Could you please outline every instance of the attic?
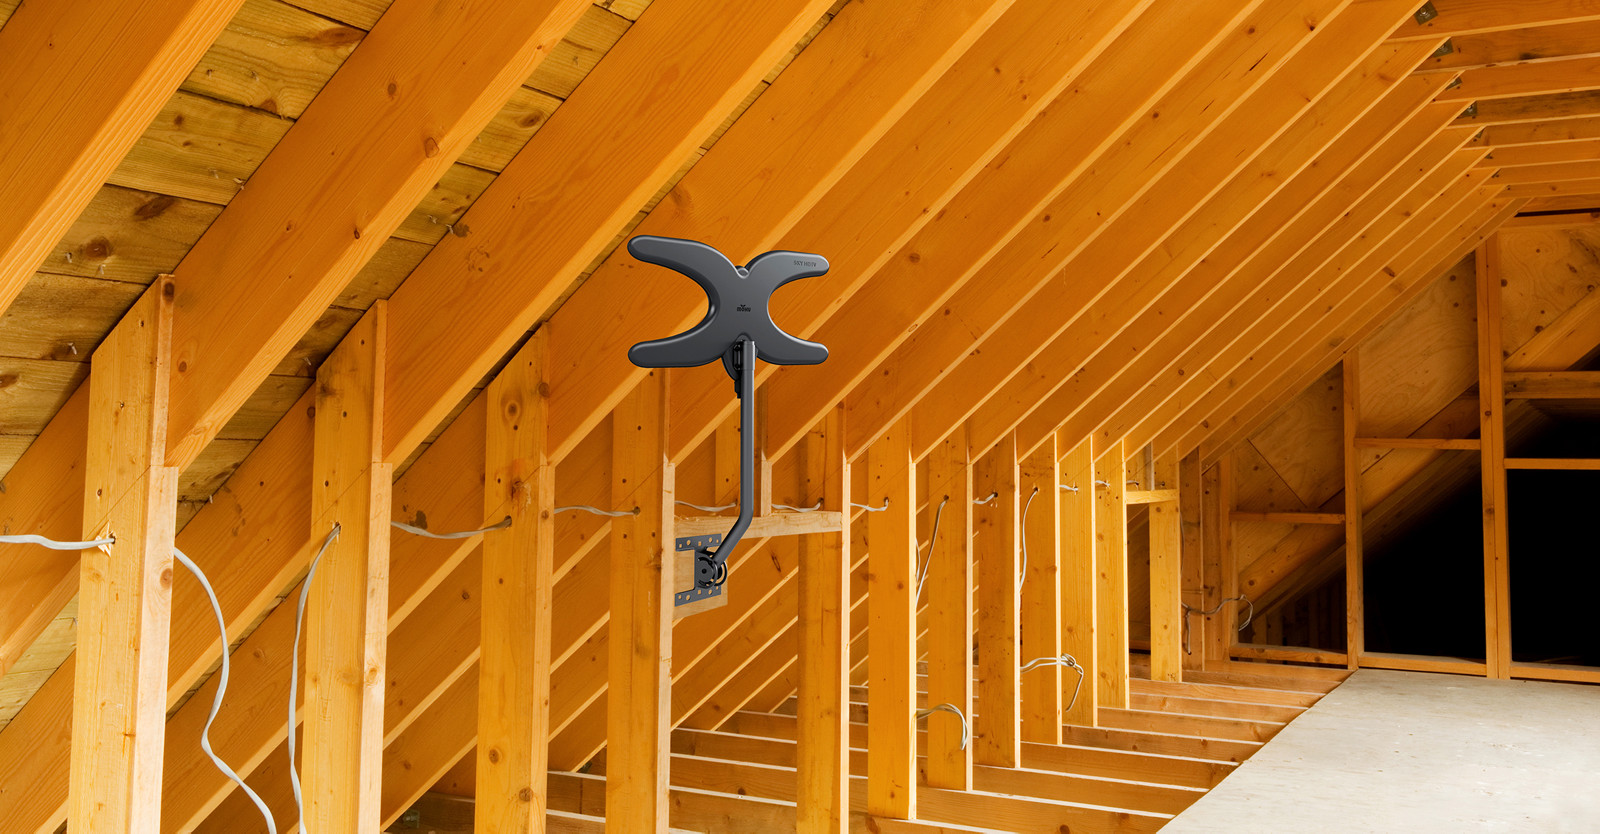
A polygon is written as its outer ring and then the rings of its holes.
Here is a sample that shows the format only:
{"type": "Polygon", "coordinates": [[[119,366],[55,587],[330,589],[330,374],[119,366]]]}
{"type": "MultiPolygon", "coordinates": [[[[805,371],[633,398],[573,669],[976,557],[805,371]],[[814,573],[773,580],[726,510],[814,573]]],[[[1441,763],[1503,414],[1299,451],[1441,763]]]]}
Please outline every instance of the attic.
{"type": "Polygon", "coordinates": [[[1310,830],[1358,809],[1373,830],[1458,830],[1493,821],[1548,830],[1593,816],[1600,646],[1585,603],[1596,578],[1584,500],[1600,482],[1600,72],[1600,7],[1574,0],[1179,0],[0,0],[0,661],[0,829],[6,832],[709,831],[872,832],[1310,830]],[[741,265],[770,250],[816,255],[827,271],[773,290],[769,314],[784,333],[827,346],[821,364],[756,364],[738,399],[722,366],[641,368],[629,347],[690,329],[708,313],[705,292],[625,245],[642,235],[701,241],[741,265]],[[1465,739],[1470,771],[1447,771],[1435,741],[1465,739]],[[754,516],[739,546],[707,545],[745,509],[754,516]],[[695,559],[726,560],[704,586],[695,559]],[[1505,748],[1538,752],[1507,768],[1505,748]]]}

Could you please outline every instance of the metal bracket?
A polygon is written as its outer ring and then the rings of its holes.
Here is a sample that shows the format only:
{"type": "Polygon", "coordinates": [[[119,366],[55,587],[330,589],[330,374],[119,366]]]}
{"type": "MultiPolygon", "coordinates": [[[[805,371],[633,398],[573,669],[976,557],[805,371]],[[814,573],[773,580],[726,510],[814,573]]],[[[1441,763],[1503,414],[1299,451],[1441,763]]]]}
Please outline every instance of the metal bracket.
{"type": "Polygon", "coordinates": [[[1453,39],[1446,39],[1445,42],[1429,57],[1435,59],[1439,58],[1455,53],[1453,39]]]}
{"type": "Polygon", "coordinates": [[[674,607],[718,596],[722,593],[722,582],[718,580],[719,575],[725,576],[726,559],[720,546],[724,538],[722,534],[710,534],[701,536],[683,537],[675,539],[675,550],[679,552],[694,551],[699,554],[696,561],[695,586],[688,590],[674,593],[674,607]],[[708,548],[717,548],[713,552],[708,548]]]}
{"type": "Polygon", "coordinates": [[[1422,5],[1414,14],[1413,17],[1417,24],[1422,25],[1437,17],[1439,13],[1431,0],[1422,5]]]}

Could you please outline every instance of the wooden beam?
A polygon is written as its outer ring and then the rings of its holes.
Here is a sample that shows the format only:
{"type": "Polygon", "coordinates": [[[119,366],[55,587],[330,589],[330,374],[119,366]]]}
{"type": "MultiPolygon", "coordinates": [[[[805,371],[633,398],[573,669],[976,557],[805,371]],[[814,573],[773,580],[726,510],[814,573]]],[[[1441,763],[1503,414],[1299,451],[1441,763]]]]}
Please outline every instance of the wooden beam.
{"type": "Polygon", "coordinates": [[[1523,372],[1503,373],[1504,396],[1509,399],[1600,399],[1600,373],[1580,371],[1558,372],[1523,372]]]}
{"type": "Polygon", "coordinates": [[[306,662],[302,759],[305,824],[308,830],[379,830],[388,608],[392,466],[381,460],[381,422],[386,391],[381,371],[386,357],[387,304],[377,302],[318,370],[315,397],[311,530],[318,541],[337,525],[340,532],[328,546],[308,591],[305,630],[306,662]]]}
{"type": "Polygon", "coordinates": [[[1359,437],[1354,439],[1354,448],[1401,449],[1447,450],[1479,450],[1482,442],[1476,439],[1422,438],[1417,437],[1397,438],[1375,438],[1359,437]]]}
{"type": "Polygon", "coordinates": [[[1183,634],[1181,541],[1182,533],[1179,502],[1176,497],[1178,481],[1178,459],[1169,451],[1158,456],[1155,463],[1155,485],[1172,485],[1173,500],[1149,504],[1149,594],[1151,661],[1151,680],[1181,682],[1183,663],[1183,634]]]}
{"type": "Polygon", "coordinates": [[[867,505],[888,508],[868,518],[869,564],[867,591],[869,598],[869,762],[866,812],[878,816],[908,819],[917,817],[916,727],[916,607],[914,598],[916,581],[916,464],[910,453],[910,422],[902,420],[868,451],[867,505]]]}
{"type": "Polygon", "coordinates": [[[672,650],[671,571],[666,568],[674,543],[674,472],[665,454],[669,401],[667,371],[658,369],[647,374],[634,392],[620,403],[613,417],[612,505],[635,510],[633,515],[612,520],[610,544],[610,595],[607,744],[609,777],[605,785],[607,829],[666,832],[668,821],[670,698],[672,650]]]}
{"type": "Polygon", "coordinates": [[[92,356],[89,385],[89,429],[83,501],[83,539],[113,538],[115,543],[82,552],[75,687],[73,692],[69,816],[77,830],[140,832],[157,830],[161,816],[161,789],[176,498],[178,469],[163,464],[174,283],[164,276],[156,281],[92,356]]]}
{"type": "Polygon", "coordinates": [[[1600,138],[1533,145],[1522,145],[1503,148],[1495,147],[1484,161],[1482,166],[1504,168],[1579,162],[1600,158],[1600,138]]]}
{"type": "MultiPolygon", "coordinates": [[[[1022,547],[1026,565],[1018,578],[1021,609],[1021,660],[1023,667],[1036,661],[1053,661],[1061,655],[1062,619],[1061,551],[1059,486],[1061,479],[1057,446],[1053,436],[1019,464],[1019,491],[1023,500],[1022,547]]],[[[1021,709],[1022,737],[1025,742],[1060,744],[1062,721],[1062,666],[1049,662],[1022,673],[1021,709]]]]}
{"type": "Polygon", "coordinates": [[[1179,508],[1181,521],[1182,627],[1183,654],[1182,663],[1184,671],[1201,669],[1204,665],[1204,619],[1192,616],[1191,611],[1204,611],[1205,567],[1204,558],[1205,517],[1203,478],[1198,451],[1185,456],[1179,463],[1178,476],[1180,493],[1179,508]]]}
{"type": "Polygon", "coordinates": [[[1233,511],[1228,518],[1233,522],[1261,522],[1283,524],[1340,525],[1345,524],[1345,513],[1288,512],[1267,512],[1233,511]]]}
{"type": "Polygon", "coordinates": [[[1021,700],[1017,639],[1020,614],[1017,587],[1021,499],[1015,439],[1007,437],[982,456],[975,467],[974,492],[980,495],[994,494],[996,499],[976,508],[974,533],[978,575],[976,603],[977,699],[987,705],[983,715],[974,719],[974,760],[979,764],[1000,767],[1018,767],[1021,745],[1019,704],[1021,700]]]}
{"type": "Polygon", "coordinates": [[[1545,458],[1506,458],[1503,465],[1506,469],[1529,470],[1551,470],[1584,471],[1600,470],[1600,459],[1591,459],[1571,458],[1567,459],[1545,458]]]}
{"type": "MultiPolygon", "coordinates": [[[[851,533],[848,527],[836,534],[815,534],[802,539],[800,546],[798,609],[799,614],[797,740],[797,831],[801,834],[844,834],[849,825],[849,788],[848,693],[851,533]]],[[[848,525],[851,511],[851,466],[844,452],[844,409],[837,406],[807,439],[803,449],[806,477],[805,500],[821,499],[825,508],[839,512],[848,525]]]]}
{"type": "Polygon", "coordinates": [[[1584,161],[1521,166],[1504,169],[1496,177],[1508,186],[1542,186],[1574,182],[1588,183],[1600,178],[1600,161],[1591,159],[1584,161]]]}
{"type": "Polygon", "coordinates": [[[1600,13],[1584,0],[1522,0],[1510,4],[1491,0],[1432,0],[1437,15],[1425,21],[1410,20],[1400,25],[1391,38],[1397,40],[1423,39],[1508,30],[1567,23],[1576,23],[1600,19],[1600,13]]]}
{"type": "Polygon", "coordinates": [[[1123,496],[1125,491],[1126,467],[1123,444],[1119,440],[1102,450],[1095,464],[1095,500],[1096,559],[1098,570],[1097,595],[1097,686],[1100,707],[1127,708],[1129,701],[1128,678],[1129,663],[1128,659],[1127,520],[1123,496]]]}
{"type": "MultiPolygon", "coordinates": [[[[780,536],[800,536],[817,535],[840,532],[844,525],[844,515],[837,511],[820,510],[813,512],[779,512],[753,518],[746,534],[751,540],[780,536]]],[[[676,518],[677,533],[680,537],[699,536],[728,531],[732,516],[685,516],[676,518]]]]}
{"type": "Polygon", "coordinates": [[[1236,500],[1233,463],[1231,456],[1204,470],[1205,483],[1206,579],[1203,611],[1214,612],[1196,617],[1203,620],[1205,665],[1209,669],[1226,664],[1230,657],[1230,649],[1237,636],[1237,613],[1226,600],[1233,596],[1239,580],[1233,545],[1232,526],[1226,521],[1234,510],[1236,500]]]}
{"type": "Polygon", "coordinates": [[[1600,74],[1600,57],[1585,57],[1568,60],[1529,64],[1520,64],[1468,70],[1460,76],[1460,84],[1443,93],[1437,98],[1441,101],[1478,102],[1496,99],[1591,90],[1600,87],[1593,79],[1600,74]]]}
{"type": "Polygon", "coordinates": [[[551,636],[555,557],[554,468],[548,457],[548,331],[541,328],[488,387],[484,504],[485,518],[504,513],[512,527],[486,535],[483,543],[475,818],[478,832],[499,834],[535,830],[545,814],[552,659],[551,636]]]}
{"type": "Polygon", "coordinates": [[[1432,56],[1422,64],[1418,72],[1452,72],[1502,66],[1532,64],[1547,62],[1559,63],[1567,59],[1595,56],[1600,38],[1600,19],[1454,36],[1450,38],[1451,50],[1446,54],[1432,56]]]}
{"type": "Polygon", "coordinates": [[[181,291],[174,334],[175,366],[169,458],[185,466],[197,457],[505,105],[589,6],[581,0],[494,0],[465,12],[422,0],[395,1],[251,177],[175,270],[181,291]]]}
{"type": "Polygon", "coordinates": [[[29,3],[16,9],[0,30],[0,89],[7,91],[0,123],[0,146],[8,149],[0,163],[0,203],[8,207],[0,225],[0,311],[7,309],[53,247],[64,235],[240,7],[243,0],[182,0],[151,7],[136,0],[98,0],[80,3],[29,3]]]}
{"type": "Polygon", "coordinates": [[[1161,489],[1159,490],[1128,490],[1125,496],[1125,502],[1129,505],[1171,503],[1178,499],[1177,489],[1161,489]]]}
{"type": "Polygon", "coordinates": [[[963,791],[972,789],[973,769],[972,748],[967,735],[973,713],[973,609],[972,543],[974,499],[972,457],[964,428],[958,428],[936,448],[929,461],[927,505],[935,514],[938,535],[931,542],[924,575],[919,580],[917,605],[927,604],[928,622],[926,645],[928,705],[950,704],[960,711],[962,718],[936,713],[926,718],[928,737],[924,777],[928,786],[963,791]]]}
{"type": "Polygon", "coordinates": [[[1066,450],[1059,464],[1062,488],[1058,488],[1061,535],[1060,581],[1061,587],[1061,652],[1074,658],[1080,671],[1069,671],[1062,674],[1064,706],[1062,720],[1066,724],[1093,726],[1098,722],[1099,688],[1097,684],[1099,664],[1097,637],[1098,631],[1096,501],[1093,441],[1085,436],[1069,446],[1059,438],[1055,448],[1066,450]]]}
{"type": "Polygon", "coordinates": [[[1478,103],[1476,109],[1462,114],[1453,125],[1482,128],[1503,125],[1542,123],[1570,119],[1590,119],[1600,114],[1600,91],[1583,91],[1500,99],[1493,99],[1478,103]]]}
{"type": "Polygon", "coordinates": [[[1529,146],[1551,145],[1585,141],[1600,138],[1600,115],[1586,117],[1517,123],[1495,124],[1484,127],[1474,141],[1474,146],[1490,147],[1498,150],[1529,146]]]}
{"type": "Polygon", "coordinates": [[[1344,504],[1346,625],[1346,655],[1349,668],[1355,669],[1365,646],[1365,561],[1363,543],[1363,514],[1365,506],[1361,497],[1361,460],[1355,441],[1360,432],[1359,350],[1352,350],[1344,355],[1341,365],[1342,380],[1341,395],[1342,438],[1341,453],[1344,484],[1343,495],[1344,504]]]}
{"type": "Polygon", "coordinates": [[[1484,550],[1484,594],[1486,637],[1486,676],[1507,680],[1512,659],[1510,629],[1508,499],[1506,465],[1504,358],[1502,331],[1502,251],[1499,236],[1491,236],[1476,252],[1476,293],[1477,301],[1482,499],[1482,515],[1484,550]]]}

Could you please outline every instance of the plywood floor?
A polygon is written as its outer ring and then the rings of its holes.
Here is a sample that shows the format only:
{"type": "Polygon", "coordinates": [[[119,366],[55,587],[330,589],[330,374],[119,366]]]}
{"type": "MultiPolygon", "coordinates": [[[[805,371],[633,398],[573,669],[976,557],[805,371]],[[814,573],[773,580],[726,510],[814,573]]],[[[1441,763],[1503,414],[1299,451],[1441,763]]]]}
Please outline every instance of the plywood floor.
{"type": "Polygon", "coordinates": [[[1299,717],[1216,788],[1176,818],[1163,832],[1460,832],[1465,831],[1600,832],[1600,686],[1490,680],[1448,675],[1361,670],[1299,717]]]}

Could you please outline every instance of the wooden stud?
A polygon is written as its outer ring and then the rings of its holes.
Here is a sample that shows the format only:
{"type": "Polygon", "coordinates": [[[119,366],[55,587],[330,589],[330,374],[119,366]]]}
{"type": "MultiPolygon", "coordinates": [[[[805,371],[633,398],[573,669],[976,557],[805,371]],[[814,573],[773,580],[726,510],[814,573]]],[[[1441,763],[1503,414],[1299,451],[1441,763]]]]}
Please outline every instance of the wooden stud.
{"type": "Polygon", "coordinates": [[[476,830],[482,834],[509,834],[541,830],[544,825],[550,708],[551,638],[555,542],[554,468],[547,454],[549,329],[541,327],[488,387],[484,516],[490,524],[503,517],[511,519],[511,528],[486,534],[483,541],[475,812],[476,830]]]}
{"type": "Polygon", "coordinates": [[[849,829],[849,788],[848,693],[851,542],[851,465],[843,453],[845,412],[840,405],[808,436],[804,449],[807,486],[803,497],[809,503],[821,499],[825,509],[840,512],[845,526],[838,534],[812,534],[800,541],[798,608],[799,616],[797,738],[797,831],[801,834],[842,834],[849,829]]]}
{"type": "Polygon", "coordinates": [[[1341,445],[1344,483],[1344,498],[1346,625],[1346,653],[1348,668],[1357,669],[1364,647],[1364,593],[1363,504],[1361,493],[1361,466],[1355,440],[1359,435],[1359,350],[1352,350],[1344,356],[1342,363],[1342,410],[1343,440],[1341,445]]]}
{"type": "Polygon", "coordinates": [[[972,639],[973,635],[972,591],[973,467],[965,426],[950,433],[930,455],[926,506],[935,514],[938,526],[927,556],[925,572],[920,579],[917,607],[926,606],[927,705],[951,704],[960,711],[965,723],[946,713],[935,713],[926,718],[927,735],[925,781],[931,787],[965,791],[972,789],[973,769],[972,748],[966,733],[973,715],[972,639]]]}
{"type": "MultiPolygon", "coordinates": [[[[1182,567],[1181,561],[1182,533],[1179,501],[1173,500],[1149,504],[1149,571],[1151,670],[1151,680],[1178,682],[1182,679],[1183,654],[1182,567]]],[[[1154,477],[1156,487],[1178,485],[1178,461],[1174,453],[1165,452],[1156,459],[1154,477]]]]}
{"type": "Polygon", "coordinates": [[[1205,611],[1216,611],[1209,615],[1195,617],[1204,621],[1206,668],[1222,667],[1230,660],[1230,649],[1236,638],[1237,610],[1223,600],[1231,598],[1237,583],[1237,573],[1234,560],[1232,526],[1228,519],[1234,510],[1235,500],[1232,458],[1230,456],[1205,471],[1207,500],[1205,522],[1207,555],[1206,562],[1205,611]]]}
{"type": "Polygon", "coordinates": [[[917,764],[916,759],[916,608],[914,599],[916,579],[916,467],[910,452],[910,421],[902,419],[868,450],[867,505],[888,509],[868,514],[869,567],[868,576],[869,660],[868,771],[867,812],[877,816],[906,819],[916,817],[917,764]]]}
{"type": "Polygon", "coordinates": [[[1477,250],[1476,264],[1482,495],[1482,514],[1484,549],[1484,589],[1487,677],[1503,679],[1510,677],[1511,651],[1508,551],[1509,545],[1507,484],[1505,450],[1504,354],[1501,329],[1502,305],[1501,241],[1494,235],[1477,250]]]}
{"type": "Polygon", "coordinates": [[[607,829],[634,832],[666,832],[668,823],[668,803],[672,613],[672,573],[666,566],[674,545],[674,472],[665,452],[668,427],[668,383],[666,370],[656,369],[645,376],[636,389],[619,404],[613,416],[612,505],[634,514],[612,519],[610,538],[610,599],[607,725],[608,774],[605,785],[607,829]]]}
{"type": "Polygon", "coordinates": [[[1197,449],[1179,461],[1178,476],[1180,494],[1179,507],[1181,522],[1181,637],[1183,648],[1182,666],[1185,671],[1203,669],[1203,637],[1204,619],[1189,612],[1204,610],[1204,537],[1203,478],[1197,449]]]}
{"type": "Polygon", "coordinates": [[[1016,581],[1019,571],[1018,545],[1021,498],[1015,437],[1009,435],[980,458],[975,468],[974,492],[981,496],[995,494],[995,500],[976,508],[974,533],[978,573],[976,631],[978,665],[977,698],[986,708],[974,723],[974,761],[979,764],[997,767],[1018,767],[1021,754],[1020,713],[1018,706],[1021,697],[1017,638],[1020,615],[1016,581]]]}
{"type": "MultiPolygon", "coordinates": [[[[1019,487],[1023,505],[1022,546],[1026,565],[1020,577],[1021,617],[1021,661],[1024,666],[1039,659],[1051,660],[1061,655],[1062,616],[1061,612],[1059,466],[1055,437],[1051,437],[1019,464],[1019,487]]],[[[1063,667],[1052,663],[1022,673],[1022,733],[1024,742],[1059,744],[1061,740],[1063,667]]]]}
{"type": "Polygon", "coordinates": [[[1126,709],[1129,704],[1128,676],[1129,658],[1127,567],[1127,520],[1123,497],[1126,490],[1126,467],[1123,443],[1118,441],[1101,450],[1095,465],[1096,531],[1098,580],[1097,659],[1099,706],[1126,709]]]}
{"type": "Polygon", "coordinates": [[[80,561],[78,639],[73,694],[68,814],[75,831],[151,832],[159,829],[178,469],[164,465],[174,283],[164,276],[157,280],[93,355],[89,381],[88,450],[84,474],[83,539],[114,538],[114,544],[84,551],[80,561]]]}
{"type": "Polygon", "coordinates": [[[315,401],[311,530],[318,543],[335,524],[341,532],[326,550],[308,591],[305,631],[305,703],[301,752],[305,823],[309,831],[379,830],[388,624],[389,562],[392,467],[381,459],[387,304],[376,303],[318,370],[315,401]]]}
{"type": "Polygon", "coordinates": [[[1057,448],[1067,450],[1060,462],[1059,500],[1061,535],[1060,581],[1061,593],[1061,651],[1075,659],[1082,674],[1068,669],[1062,673],[1063,723],[1094,727],[1098,722],[1100,691],[1098,684],[1098,612],[1096,534],[1096,490],[1092,438],[1084,437],[1069,445],[1066,438],[1058,438],[1057,448]]]}

